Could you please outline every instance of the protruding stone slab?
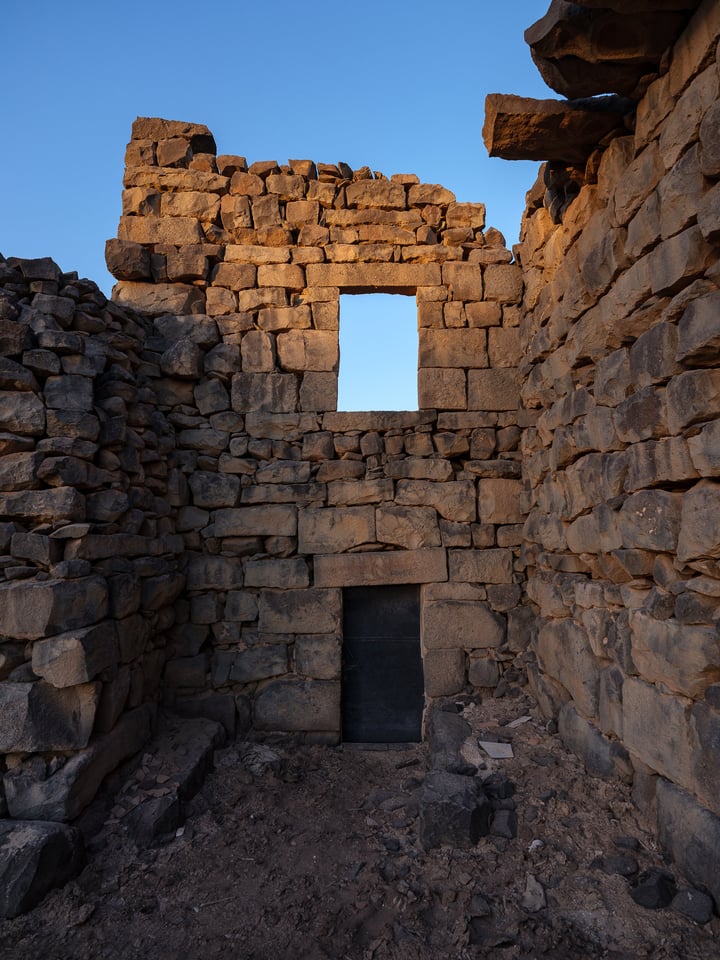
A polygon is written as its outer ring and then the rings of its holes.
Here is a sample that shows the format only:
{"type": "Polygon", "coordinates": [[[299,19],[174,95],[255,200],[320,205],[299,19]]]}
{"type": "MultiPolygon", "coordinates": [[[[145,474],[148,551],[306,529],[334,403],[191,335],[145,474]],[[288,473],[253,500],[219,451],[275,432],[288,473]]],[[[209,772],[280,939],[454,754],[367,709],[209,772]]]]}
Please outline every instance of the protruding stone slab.
{"type": "Polygon", "coordinates": [[[590,154],[609,133],[623,131],[623,117],[629,110],[629,103],[617,97],[605,97],[587,100],[537,100],[510,95],[492,94],[487,96],[483,138],[490,156],[511,160],[560,160],[572,164],[584,164],[590,154]]]}
{"type": "Polygon", "coordinates": [[[324,587],[364,586],[442,582],[447,580],[447,563],[445,549],[429,549],[316,556],[314,564],[316,586],[324,587]]]}
{"type": "Polygon", "coordinates": [[[33,640],[71,629],[78,629],[96,622],[106,616],[108,599],[106,579],[97,576],[72,580],[12,581],[0,584],[0,635],[18,639],[33,640]]]}
{"type": "Polygon", "coordinates": [[[59,689],[41,680],[29,683],[15,683],[7,682],[0,684],[0,711],[3,721],[0,731],[0,753],[27,753],[78,750],[86,746],[92,732],[99,695],[99,683],[91,683],[59,689]]]}
{"type": "Polygon", "coordinates": [[[84,849],[80,830],[48,822],[35,822],[19,823],[10,820],[0,821],[0,919],[10,919],[28,911],[38,904],[49,890],[62,885],[78,874],[84,863],[84,849]]]}
{"type": "Polygon", "coordinates": [[[31,760],[21,764],[5,774],[4,783],[10,814],[15,818],[28,820],[39,819],[66,821],[74,819],[92,801],[103,779],[116,767],[139,750],[150,737],[155,713],[155,705],[146,704],[125,714],[111,732],[95,739],[89,746],[69,758],[59,767],[31,760]]]}

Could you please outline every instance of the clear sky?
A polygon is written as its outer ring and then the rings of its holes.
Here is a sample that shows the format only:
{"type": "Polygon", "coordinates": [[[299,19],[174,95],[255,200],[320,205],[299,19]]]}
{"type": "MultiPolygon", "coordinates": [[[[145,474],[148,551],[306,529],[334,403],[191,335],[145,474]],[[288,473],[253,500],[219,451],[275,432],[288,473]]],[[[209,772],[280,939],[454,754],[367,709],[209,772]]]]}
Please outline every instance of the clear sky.
{"type": "Polygon", "coordinates": [[[546,12],[549,0],[443,0],[386,0],[381,4],[307,4],[278,0],[272,2],[163,0],[3,0],[0,72],[3,94],[3,148],[0,154],[0,252],[6,256],[52,256],[63,269],[94,279],[108,295],[113,282],[104,265],[104,240],[117,234],[124,151],[135,116],[154,116],[204,123],[213,131],[220,153],[243,154],[249,161],[297,158],[370,167],[385,174],[416,173],[423,182],[443,184],[461,200],[486,203],[488,224],[501,230],[510,246],[517,240],[524,197],[536,177],[537,164],[487,158],[481,135],[485,94],[496,91],[538,97],[552,96],[535,70],[522,31],[546,12]]]}

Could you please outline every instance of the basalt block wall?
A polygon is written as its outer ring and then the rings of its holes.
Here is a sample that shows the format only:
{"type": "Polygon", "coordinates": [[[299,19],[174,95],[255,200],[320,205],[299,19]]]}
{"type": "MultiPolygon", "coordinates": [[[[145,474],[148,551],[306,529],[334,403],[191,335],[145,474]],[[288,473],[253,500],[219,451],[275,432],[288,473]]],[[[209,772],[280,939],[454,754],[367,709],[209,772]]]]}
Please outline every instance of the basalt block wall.
{"type": "Polygon", "coordinates": [[[530,678],[546,714],[559,717],[560,732],[593,772],[632,779],[637,800],[656,816],[663,846],[718,897],[717,861],[720,832],[720,649],[720,371],[720,299],[718,261],[720,234],[720,126],[718,49],[720,6],[703,3],[671,52],[667,71],[650,85],[638,105],[634,129],[595,153],[574,183],[577,195],[563,212],[540,182],[530,193],[517,254],[526,281],[521,326],[523,403],[541,414],[523,436],[523,471],[532,499],[525,535],[529,595],[539,611],[530,678]]]}
{"type": "Polygon", "coordinates": [[[459,203],[442,187],[311,161],[247,163],[241,156],[217,156],[212,133],[200,125],[148,119],[137,120],[128,149],[120,236],[107,244],[108,265],[118,280],[113,302],[48,261],[2,261],[0,268],[0,468],[3,505],[0,626],[3,781],[11,816],[70,820],[90,800],[104,774],[148,736],[157,702],[220,719],[227,729],[338,740],[343,589],[354,585],[419,584],[426,697],[490,688],[524,667],[541,706],[593,774],[632,780],[637,802],[656,819],[663,847],[718,900],[720,696],[720,483],[719,317],[720,121],[717,53],[720,7],[702,2],[637,105],[633,130],[616,125],[582,170],[574,162],[546,195],[542,179],[532,188],[514,258],[496,231],[485,229],[482,205],[459,203]],[[415,296],[418,314],[418,411],[355,413],[337,411],[339,297],[360,291],[415,296]]]}
{"type": "Polygon", "coordinates": [[[293,732],[333,742],[340,737],[342,588],[394,584],[421,584],[422,642],[426,697],[459,693],[468,687],[495,687],[521,651],[527,636],[519,550],[525,513],[519,447],[521,432],[518,370],[521,275],[497,231],[486,230],[483,204],[458,203],[449,191],[407,175],[392,176],[308,161],[246,163],[243,157],[215,155],[213,137],[205,127],[143,118],[136,122],[128,149],[120,237],[108,244],[108,262],[118,279],[114,299],[155,315],[155,333],[143,356],[154,365],[161,408],[176,429],[175,464],[170,471],[171,499],[186,552],[189,614],[165,673],[165,701],[183,710],[211,710],[233,728],[236,716],[260,732],[293,732]],[[353,413],[337,411],[341,294],[376,292],[412,296],[417,303],[419,411],[353,413]]]}
{"type": "Polygon", "coordinates": [[[176,530],[167,497],[167,461],[174,447],[174,430],[161,411],[140,359],[149,330],[147,319],[108,301],[94,284],[62,271],[50,260],[0,260],[0,624],[0,765],[3,776],[0,815],[41,820],[72,820],[90,800],[106,773],[141,747],[150,735],[166,656],[167,632],[176,619],[176,600],[184,585],[181,559],[184,545],[176,530]]]}

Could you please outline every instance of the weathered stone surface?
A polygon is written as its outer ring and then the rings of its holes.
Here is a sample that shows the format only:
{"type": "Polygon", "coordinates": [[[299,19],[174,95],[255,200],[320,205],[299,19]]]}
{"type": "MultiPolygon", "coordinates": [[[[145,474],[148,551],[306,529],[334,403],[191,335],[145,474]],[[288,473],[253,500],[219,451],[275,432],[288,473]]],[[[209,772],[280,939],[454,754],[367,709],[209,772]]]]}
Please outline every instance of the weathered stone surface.
{"type": "Polygon", "coordinates": [[[426,695],[434,697],[451,696],[462,691],[465,685],[465,656],[463,650],[443,649],[427,651],[423,657],[424,686],[426,695]]]}
{"type": "Polygon", "coordinates": [[[0,918],[11,919],[31,909],[38,904],[49,890],[62,885],[79,873],[84,863],[84,847],[80,830],[50,822],[18,823],[7,820],[0,823],[0,918]]]}
{"type": "Polygon", "coordinates": [[[114,238],[107,240],[105,247],[105,260],[109,272],[118,280],[152,280],[152,275],[149,249],[140,243],[114,238]]]}
{"type": "Polygon", "coordinates": [[[613,9],[595,9],[592,3],[586,10],[561,0],[553,0],[546,15],[525,31],[525,39],[530,46],[533,59],[546,83],[557,92],[569,98],[590,97],[606,93],[615,93],[632,96],[644,76],[658,70],[663,52],[672,45],[687,20],[681,10],[653,10],[652,16],[629,11],[617,12],[613,9]]]}
{"type": "Polygon", "coordinates": [[[340,628],[341,606],[341,594],[339,590],[310,588],[282,591],[265,591],[260,595],[259,606],[259,629],[261,633],[275,634],[298,633],[305,634],[334,633],[340,628]]]}
{"type": "Polygon", "coordinates": [[[39,436],[45,431],[45,410],[43,402],[36,394],[26,391],[8,391],[0,393],[0,429],[22,435],[39,436]]]}
{"type": "Polygon", "coordinates": [[[302,558],[283,560],[256,560],[250,561],[244,566],[245,587],[280,588],[300,588],[309,586],[309,576],[307,564],[302,558]]]}
{"type": "Polygon", "coordinates": [[[484,370],[470,370],[468,374],[468,410],[496,411],[515,410],[520,406],[520,382],[517,370],[513,368],[500,368],[484,370]]]}
{"type": "Polygon", "coordinates": [[[119,653],[115,622],[107,620],[93,626],[60,634],[34,643],[32,651],[32,667],[34,673],[56,687],[67,687],[88,682],[96,677],[102,670],[115,664],[119,653]]]}
{"type": "Polygon", "coordinates": [[[681,500],[679,495],[659,490],[638,492],[627,499],[620,510],[618,518],[618,527],[622,541],[624,548],[636,548],[671,552],[676,549],[680,525],[681,500]]]}
{"type": "Polygon", "coordinates": [[[275,680],[264,686],[255,699],[254,715],[256,729],[267,731],[340,732],[340,683],[328,681],[300,680],[275,680]]]}
{"type": "Polygon", "coordinates": [[[319,634],[321,635],[298,636],[295,643],[295,661],[297,672],[302,676],[320,680],[339,680],[341,671],[341,659],[342,649],[341,638],[333,634],[319,634]]]}
{"type": "Polygon", "coordinates": [[[713,558],[720,557],[720,517],[717,512],[720,501],[720,484],[705,479],[682,495],[682,499],[677,546],[677,555],[679,560],[686,561],[701,558],[713,558]]]}
{"type": "Polygon", "coordinates": [[[0,732],[0,751],[4,753],[27,753],[77,750],[86,746],[92,731],[99,694],[99,684],[91,683],[59,689],[42,680],[29,683],[15,683],[7,682],[0,684],[0,707],[3,717],[3,726],[0,732]]]}
{"type": "Polygon", "coordinates": [[[717,850],[720,843],[720,817],[714,815],[698,803],[690,794],[664,779],[659,778],[657,785],[657,816],[659,840],[662,848],[678,866],[691,882],[709,890],[717,906],[720,901],[720,880],[717,869],[717,850]]]}
{"type": "Polygon", "coordinates": [[[243,581],[243,573],[241,561],[235,558],[193,555],[188,564],[186,575],[186,589],[190,591],[212,589],[230,589],[240,587],[243,581]]]}
{"type": "Polygon", "coordinates": [[[401,480],[397,483],[396,504],[406,506],[432,506],[444,519],[456,521],[474,521],[477,517],[475,484],[471,481],[450,481],[440,485],[426,480],[401,480]]]}
{"type": "Polygon", "coordinates": [[[558,731],[565,745],[574,753],[581,758],[588,772],[593,776],[611,779],[620,776],[629,782],[632,778],[632,768],[626,751],[621,745],[607,738],[591,723],[579,715],[571,704],[567,703],[561,708],[558,719],[558,731]]]}
{"type": "Polygon", "coordinates": [[[577,708],[584,716],[592,717],[597,715],[598,698],[598,670],[596,661],[592,654],[585,632],[571,620],[548,621],[539,631],[536,643],[536,650],[541,668],[566,688],[571,695],[577,708]]]}
{"type": "Polygon", "coordinates": [[[449,560],[450,580],[464,582],[491,583],[512,583],[512,551],[508,549],[478,549],[474,550],[449,550],[449,560]]]}
{"type": "Polygon", "coordinates": [[[440,282],[440,268],[438,264],[354,263],[341,263],[337,264],[310,264],[307,269],[307,286],[336,287],[345,292],[369,292],[375,290],[414,293],[416,288],[422,286],[437,286],[440,282]]]}
{"type": "Polygon", "coordinates": [[[467,408],[466,373],[462,370],[424,367],[418,371],[418,402],[422,409],[438,409],[463,410],[467,408]]]}
{"type": "Polygon", "coordinates": [[[235,476],[204,471],[195,471],[189,478],[188,483],[191,489],[195,506],[207,509],[211,509],[236,506],[240,491],[240,480],[235,476]]]}
{"type": "Polygon", "coordinates": [[[339,555],[317,555],[314,562],[315,582],[317,586],[325,587],[361,586],[441,582],[447,580],[447,561],[445,549],[432,549],[374,552],[339,555]]]}
{"type": "Polygon", "coordinates": [[[655,771],[686,787],[691,787],[694,781],[692,770],[693,744],[691,738],[689,723],[690,716],[687,701],[661,692],[654,685],[633,677],[627,677],[623,685],[623,724],[624,742],[630,752],[655,771]],[[658,737],[657,730],[663,730],[663,737],[658,737]]]}
{"type": "Polygon", "coordinates": [[[441,541],[436,512],[431,508],[416,507],[412,508],[394,505],[377,508],[375,522],[377,542],[396,545],[408,549],[417,549],[440,546],[441,541]]]}
{"type": "Polygon", "coordinates": [[[120,281],[114,287],[113,298],[118,304],[123,304],[153,316],[204,314],[205,298],[201,290],[196,287],[181,284],[159,283],[152,284],[129,281],[120,281]]]}
{"type": "Polygon", "coordinates": [[[464,649],[496,648],[502,645],[505,638],[505,621],[503,617],[493,612],[486,603],[472,601],[446,600],[425,603],[423,607],[421,636],[424,650],[449,649],[464,649]]]}
{"type": "Polygon", "coordinates": [[[215,535],[221,537],[244,536],[294,536],[297,531],[297,508],[293,505],[267,505],[259,506],[245,506],[235,509],[219,509],[215,515],[215,535]]]}
{"type": "Polygon", "coordinates": [[[308,509],[301,510],[298,517],[298,548],[300,553],[307,554],[330,553],[335,552],[340,553],[359,545],[375,541],[375,509],[370,506],[357,506],[359,507],[308,509]]]}
{"type": "Polygon", "coordinates": [[[271,373],[239,373],[234,376],[232,382],[232,408],[240,412],[267,413],[291,413],[297,409],[298,401],[298,387],[296,378],[293,374],[271,373]]]}
{"type": "Polygon", "coordinates": [[[74,580],[14,581],[0,584],[0,634],[12,638],[33,640],[63,631],[79,629],[96,622],[106,616],[108,600],[107,584],[103,577],[94,576],[74,580]]]}
{"type": "Polygon", "coordinates": [[[235,656],[229,679],[233,682],[246,683],[254,682],[283,674],[288,671],[288,658],[287,647],[283,644],[266,644],[268,645],[255,646],[239,652],[235,656]]]}
{"type": "Polygon", "coordinates": [[[429,850],[445,844],[455,847],[467,848],[475,845],[480,837],[487,834],[490,811],[489,804],[477,778],[467,777],[442,770],[434,770],[425,778],[420,805],[420,839],[424,849],[429,850]]]}
{"type": "Polygon", "coordinates": [[[622,130],[624,113],[628,111],[628,104],[620,98],[606,97],[589,100],[560,101],[552,100],[534,100],[511,95],[491,94],[486,98],[483,139],[490,156],[513,160],[561,160],[566,162],[583,164],[602,139],[610,133],[622,130]]]}
{"type": "Polygon", "coordinates": [[[146,704],[125,714],[110,733],[96,738],[85,749],[66,759],[65,763],[55,769],[52,764],[30,760],[5,774],[4,783],[10,814],[17,819],[66,821],[75,819],[92,800],[105,777],[122,762],[140,750],[150,737],[155,713],[154,705],[146,704]]]}
{"type": "Polygon", "coordinates": [[[481,329],[477,330],[430,330],[426,329],[419,332],[419,358],[418,363],[420,367],[455,368],[484,367],[488,366],[485,331],[481,329]]]}

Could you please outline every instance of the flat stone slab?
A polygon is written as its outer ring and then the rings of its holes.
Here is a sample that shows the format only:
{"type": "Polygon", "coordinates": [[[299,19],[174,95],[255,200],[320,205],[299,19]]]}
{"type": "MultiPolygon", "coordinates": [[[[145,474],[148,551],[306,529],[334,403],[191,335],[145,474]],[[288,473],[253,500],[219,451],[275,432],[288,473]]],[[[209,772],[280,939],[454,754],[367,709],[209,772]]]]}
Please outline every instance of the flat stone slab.
{"type": "Polygon", "coordinates": [[[604,137],[613,132],[621,133],[624,128],[623,117],[629,110],[629,102],[614,96],[568,101],[531,99],[513,95],[491,94],[486,98],[483,139],[490,156],[511,160],[529,160],[534,161],[553,160],[582,165],[604,137]]]}

